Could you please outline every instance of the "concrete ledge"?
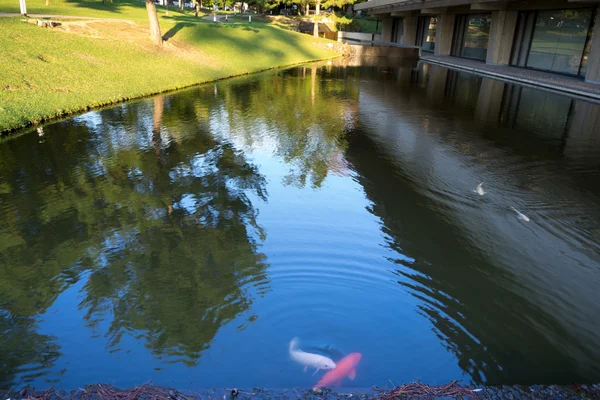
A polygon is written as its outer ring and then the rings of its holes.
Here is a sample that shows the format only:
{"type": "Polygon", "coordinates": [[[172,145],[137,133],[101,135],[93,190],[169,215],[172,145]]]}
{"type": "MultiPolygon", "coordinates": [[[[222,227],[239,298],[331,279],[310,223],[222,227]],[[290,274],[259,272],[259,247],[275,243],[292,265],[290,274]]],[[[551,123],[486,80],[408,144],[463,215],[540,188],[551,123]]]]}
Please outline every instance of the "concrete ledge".
{"type": "Polygon", "coordinates": [[[338,31],[337,34],[338,41],[352,41],[363,42],[365,41],[370,42],[381,41],[381,34],[377,33],[368,33],[350,32],[338,31]]]}
{"type": "Polygon", "coordinates": [[[491,65],[472,60],[448,56],[441,56],[428,55],[420,57],[421,61],[440,65],[453,69],[462,70],[477,74],[511,82],[517,82],[524,85],[533,87],[540,88],[560,94],[568,94],[588,100],[596,102],[600,102],[600,85],[596,85],[576,78],[538,71],[531,70],[507,66],[491,65]]]}
{"type": "Polygon", "coordinates": [[[350,50],[350,54],[353,59],[370,58],[376,58],[381,57],[389,59],[409,59],[418,60],[420,53],[420,49],[415,46],[394,46],[388,45],[382,42],[364,42],[364,44],[349,44],[350,50]]]}

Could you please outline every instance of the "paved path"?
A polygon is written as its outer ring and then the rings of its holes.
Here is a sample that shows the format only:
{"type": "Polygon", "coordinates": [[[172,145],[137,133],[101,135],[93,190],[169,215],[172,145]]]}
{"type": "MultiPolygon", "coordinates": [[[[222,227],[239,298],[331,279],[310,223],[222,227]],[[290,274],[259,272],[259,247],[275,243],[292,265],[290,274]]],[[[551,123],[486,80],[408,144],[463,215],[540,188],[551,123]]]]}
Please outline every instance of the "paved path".
{"type": "MultiPolygon", "coordinates": [[[[217,15],[217,22],[219,23],[234,22],[248,22],[248,16],[250,15],[254,18],[259,16],[260,15],[253,14],[244,14],[240,17],[239,13],[236,15],[228,14],[228,20],[225,19],[225,14],[221,14],[223,15],[217,15]]],[[[202,17],[202,19],[213,22],[213,14],[211,13],[212,14],[202,17]]]]}

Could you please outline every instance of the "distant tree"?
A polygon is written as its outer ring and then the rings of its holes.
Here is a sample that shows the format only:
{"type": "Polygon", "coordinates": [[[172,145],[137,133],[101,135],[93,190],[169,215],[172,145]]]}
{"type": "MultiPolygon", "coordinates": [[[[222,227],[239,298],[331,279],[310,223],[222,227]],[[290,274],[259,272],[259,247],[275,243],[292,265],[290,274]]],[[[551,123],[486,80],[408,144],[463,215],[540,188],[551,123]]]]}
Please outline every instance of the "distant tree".
{"type": "Polygon", "coordinates": [[[277,7],[277,6],[281,4],[281,1],[277,0],[249,0],[248,4],[257,8],[260,13],[271,10],[277,7]]]}
{"type": "Polygon", "coordinates": [[[305,16],[307,16],[309,12],[309,8],[311,3],[311,0],[300,0],[295,3],[298,5],[299,9],[300,12],[304,13],[305,16]]]}
{"type": "Polygon", "coordinates": [[[357,0],[327,0],[323,2],[323,7],[326,8],[335,7],[341,9],[346,13],[347,13],[349,7],[357,2],[357,0]]]}
{"type": "Polygon", "coordinates": [[[149,19],[150,27],[150,37],[154,44],[158,46],[162,46],[162,37],[159,23],[157,14],[156,7],[153,0],[146,0],[146,7],[149,19]]]}

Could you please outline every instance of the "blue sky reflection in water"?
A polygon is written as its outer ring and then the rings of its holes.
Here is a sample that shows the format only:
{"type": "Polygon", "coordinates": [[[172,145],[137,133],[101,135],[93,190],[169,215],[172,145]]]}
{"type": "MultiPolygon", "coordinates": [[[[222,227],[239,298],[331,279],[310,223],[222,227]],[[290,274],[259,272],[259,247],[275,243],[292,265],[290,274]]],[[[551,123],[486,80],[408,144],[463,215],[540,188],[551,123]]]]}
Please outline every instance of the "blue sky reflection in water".
{"type": "Polygon", "coordinates": [[[500,383],[588,382],[600,380],[600,304],[595,293],[600,282],[600,187],[600,108],[590,103],[431,66],[348,68],[314,65],[227,81],[84,114],[0,143],[0,387],[18,387],[28,383],[73,388],[98,381],[125,387],[147,382],[183,388],[268,386],[272,387],[311,386],[323,375],[304,371],[288,357],[288,341],[299,335],[304,350],[320,352],[334,359],[354,351],[364,354],[354,381],[346,380],[344,386],[365,387],[418,380],[433,384],[449,381],[500,383]],[[511,205],[531,217],[529,224],[517,219],[511,205]],[[487,194],[483,198],[472,191],[483,180],[487,194]]]}

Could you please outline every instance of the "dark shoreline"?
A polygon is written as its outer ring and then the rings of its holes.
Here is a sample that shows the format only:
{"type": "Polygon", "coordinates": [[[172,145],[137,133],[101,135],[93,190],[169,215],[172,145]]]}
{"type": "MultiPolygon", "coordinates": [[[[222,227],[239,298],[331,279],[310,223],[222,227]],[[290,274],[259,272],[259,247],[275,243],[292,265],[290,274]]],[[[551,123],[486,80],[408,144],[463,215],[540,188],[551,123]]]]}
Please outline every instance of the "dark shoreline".
{"type": "Polygon", "coordinates": [[[193,391],[179,391],[175,389],[150,385],[137,386],[129,389],[120,389],[104,384],[95,384],[69,391],[63,390],[56,390],[52,387],[41,391],[29,386],[19,390],[0,391],[2,399],[59,400],[123,400],[145,399],[166,400],[216,400],[279,399],[283,400],[304,399],[308,400],[329,399],[345,399],[358,400],[379,399],[383,400],[402,399],[481,399],[491,400],[518,399],[600,399],[600,384],[590,385],[574,385],[490,386],[474,387],[462,386],[455,382],[437,386],[432,386],[417,382],[394,387],[394,389],[383,389],[376,387],[361,389],[281,389],[255,388],[246,390],[230,388],[218,389],[208,389],[193,391]]]}

